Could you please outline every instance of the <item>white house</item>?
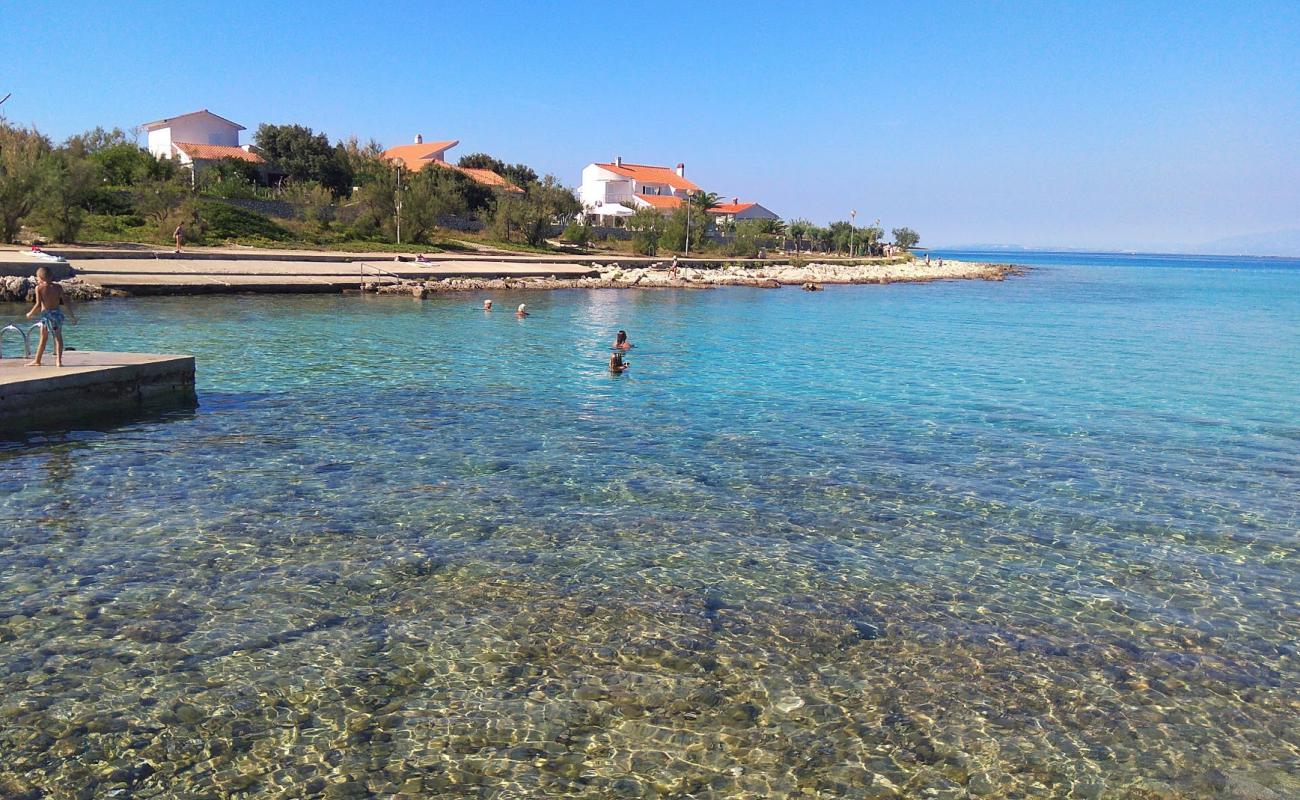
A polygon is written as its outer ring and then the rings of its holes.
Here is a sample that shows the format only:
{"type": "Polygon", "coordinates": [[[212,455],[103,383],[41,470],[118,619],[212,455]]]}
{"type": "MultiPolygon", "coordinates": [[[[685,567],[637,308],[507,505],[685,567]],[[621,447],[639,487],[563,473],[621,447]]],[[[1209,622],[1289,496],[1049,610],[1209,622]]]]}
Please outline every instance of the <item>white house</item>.
{"type": "Polygon", "coordinates": [[[204,109],[199,111],[146,123],[142,126],[148,133],[148,149],[156,158],[176,159],[179,164],[192,166],[228,157],[263,165],[265,160],[248,145],[239,145],[239,133],[244,127],[204,109]]]}
{"type": "Polygon", "coordinates": [[[614,209],[627,202],[638,208],[651,207],[667,212],[681,205],[683,199],[700,188],[684,176],[684,164],[679,163],[675,169],[658,166],[631,164],[617,156],[613,162],[588,164],[582,171],[582,180],[579,190],[579,199],[589,215],[614,217],[626,215],[614,209]],[[602,209],[608,209],[608,213],[602,213],[602,209]]]}
{"type": "Polygon", "coordinates": [[[759,204],[754,202],[741,203],[738,198],[733,198],[730,203],[722,203],[708,210],[719,221],[772,220],[781,219],[778,215],[759,204]]]}

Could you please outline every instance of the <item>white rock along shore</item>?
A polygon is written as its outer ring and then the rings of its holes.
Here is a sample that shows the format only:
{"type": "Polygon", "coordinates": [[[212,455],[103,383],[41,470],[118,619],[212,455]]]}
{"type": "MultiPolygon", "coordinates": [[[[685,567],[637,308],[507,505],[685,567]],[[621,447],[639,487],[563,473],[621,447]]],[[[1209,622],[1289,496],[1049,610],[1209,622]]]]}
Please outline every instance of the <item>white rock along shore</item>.
{"type": "Polygon", "coordinates": [[[432,293],[499,289],[622,288],[709,288],[721,286],[749,286],[767,288],[796,286],[811,290],[834,284],[880,284],[953,280],[1000,280],[1026,272],[1024,268],[1009,264],[976,263],[946,260],[929,264],[919,260],[907,262],[882,264],[776,264],[758,267],[727,265],[715,268],[681,267],[675,279],[670,276],[667,266],[623,268],[615,264],[593,267],[599,276],[579,278],[533,277],[521,278],[450,278],[422,281],[371,282],[364,285],[366,291],[387,294],[411,294],[418,296],[432,293]]]}

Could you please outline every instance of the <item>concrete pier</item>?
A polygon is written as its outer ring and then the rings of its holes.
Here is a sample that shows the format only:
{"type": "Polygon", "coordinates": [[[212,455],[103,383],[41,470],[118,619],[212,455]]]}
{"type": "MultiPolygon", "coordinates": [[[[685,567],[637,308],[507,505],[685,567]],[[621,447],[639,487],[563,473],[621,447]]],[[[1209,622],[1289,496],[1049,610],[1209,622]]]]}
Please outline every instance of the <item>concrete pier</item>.
{"type": "Polygon", "coordinates": [[[582,277],[596,273],[591,266],[572,262],[444,261],[426,263],[383,261],[349,261],[191,258],[183,257],[168,259],[79,259],[76,263],[76,275],[85,282],[135,295],[232,293],[237,292],[299,293],[304,292],[336,292],[358,288],[366,282],[384,283],[405,280],[436,280],[453,277],[582,277]]]}
{"type": "Polygon", "coordinates": [[[51,427],[101,415],[127,413],[145,408],[193,407],[196,402],[194,358],[190,356],[86,351],[66,351],[63,368],[55,367],[53,354],[47,349],[42,367],[27,367],[25,358],[0,358],[0,431],[12,431],[30,427],[51,427]]]}

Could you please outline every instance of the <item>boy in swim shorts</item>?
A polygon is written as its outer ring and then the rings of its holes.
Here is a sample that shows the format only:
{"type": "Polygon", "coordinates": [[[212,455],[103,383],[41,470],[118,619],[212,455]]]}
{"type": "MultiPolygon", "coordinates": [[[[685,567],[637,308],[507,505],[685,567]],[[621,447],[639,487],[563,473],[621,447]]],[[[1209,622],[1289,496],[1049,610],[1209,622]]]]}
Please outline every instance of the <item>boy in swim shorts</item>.
{"type": "Polygon", "coordinates": [[[36,356],[28,365],[39,367],[49,338],[52,334],[55,341],[56,366],[62,367],[64,347],[62,329],[65,318],[64,307],[68,316],[75,325],[77,320],[70,301],[66,297],[60,285],[50,281],[48,268],[43,266],[37,270],[38,283],[35,292],[35,302],[32,309],[25,315],[29,320],[39,314],[40,336],[36,356]]]}

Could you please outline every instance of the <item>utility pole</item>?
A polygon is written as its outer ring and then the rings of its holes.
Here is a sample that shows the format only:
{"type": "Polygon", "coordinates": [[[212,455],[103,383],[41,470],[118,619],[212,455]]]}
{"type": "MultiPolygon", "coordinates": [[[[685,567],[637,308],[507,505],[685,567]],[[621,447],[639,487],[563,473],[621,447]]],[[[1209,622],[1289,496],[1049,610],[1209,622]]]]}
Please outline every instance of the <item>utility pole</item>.
{"type": "Polygon", "coordinates": [[[395,195],[396,240],[397,245],[401,245],[401,223],[402,195],[402,187],[401,183],[402,175],[402,164],[398,161],[397,168],[397,177],[395,195]]]}
{"type": "Polygon", "coordinates": [[[685,253],[685,257],[689,258],[690,232],[690,226],[691,194],[688,189],[686,192],[686,230],[685,253]]]}
{"type": "Polygon", "coordinates": [[[856,231],[855,226],[856,210],[851,210],[850,219],[851,228],[850,235],[850,247],[849,254],[850,258],[854,258],[855,236],[856,231]]]}

